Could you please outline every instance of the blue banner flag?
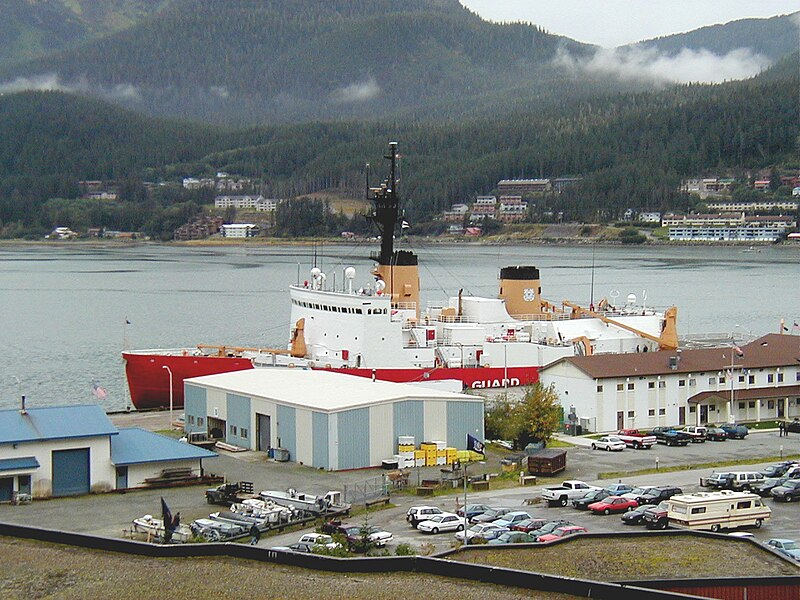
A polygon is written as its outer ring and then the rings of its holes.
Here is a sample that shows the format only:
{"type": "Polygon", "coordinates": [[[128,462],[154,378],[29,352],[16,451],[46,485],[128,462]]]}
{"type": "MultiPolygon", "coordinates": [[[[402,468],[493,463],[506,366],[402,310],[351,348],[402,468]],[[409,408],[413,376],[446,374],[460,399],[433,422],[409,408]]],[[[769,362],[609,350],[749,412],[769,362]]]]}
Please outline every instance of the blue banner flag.
{"type": "Polygon", "coordinates": [[[467,450],[470,450],[482,455],[485,455],[484,447],[484,443],[479,440],[473,436],[467,433],[467,450]]]}

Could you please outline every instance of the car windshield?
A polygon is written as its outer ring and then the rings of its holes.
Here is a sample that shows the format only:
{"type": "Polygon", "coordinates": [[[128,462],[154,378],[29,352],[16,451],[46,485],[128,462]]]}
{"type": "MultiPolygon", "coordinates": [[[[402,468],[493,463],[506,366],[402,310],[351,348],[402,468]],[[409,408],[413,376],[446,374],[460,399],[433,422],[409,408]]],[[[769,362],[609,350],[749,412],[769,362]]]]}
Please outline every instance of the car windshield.
{"type": "Polygon", "coordinates": [[[794,541],[787,541],[782,544],[783,548],[787,550],[795,550],[800,549],[800,545],[798,545],[798,543],[794,541]]]}
{"type": "Polygon", "coordinates": [[[633,494],[645,494],[648,490],[648,488],[635,487],[631,492],[633,494]]]}

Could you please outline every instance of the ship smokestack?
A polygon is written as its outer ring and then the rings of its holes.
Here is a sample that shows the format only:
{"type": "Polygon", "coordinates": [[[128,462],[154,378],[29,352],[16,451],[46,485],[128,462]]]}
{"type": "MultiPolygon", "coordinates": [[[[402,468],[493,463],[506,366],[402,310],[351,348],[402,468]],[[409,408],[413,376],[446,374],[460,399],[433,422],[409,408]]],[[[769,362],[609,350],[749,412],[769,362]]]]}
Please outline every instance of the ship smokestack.
{"type": "Polygon", "coordinates": [[[539,270],[533,266],[511,266],[500,269],[500,290],[499,297],[505,300],[507,312],[512,316],[522,316],[540,314],[542,310],[541,289],[539,270]]]}

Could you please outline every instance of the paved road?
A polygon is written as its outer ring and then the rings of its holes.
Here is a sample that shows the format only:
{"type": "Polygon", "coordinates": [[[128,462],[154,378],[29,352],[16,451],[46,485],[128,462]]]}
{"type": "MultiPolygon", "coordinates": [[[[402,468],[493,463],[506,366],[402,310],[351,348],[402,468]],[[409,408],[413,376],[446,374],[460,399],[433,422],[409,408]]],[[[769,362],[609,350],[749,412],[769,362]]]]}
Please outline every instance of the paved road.
{"type": "MultiPolygon", "coordinates": [[[[0,520],[118,537],[130,526],[131,520],[144,514],[160,514],[160,496],[167,500],[173,512],[181,511],[183,522],[207,516],[214,508],[205,503],[202,487],[189,487],[42,501],[25,506],[0,505],[0,520]]],[[[752,434],[744,441],[710,442],[682,447],[656,447],[650,450],[626,450],[620,453],[608,453],[582,448],[570,448],[569,467],[562,477],[581,479],[601,485],[609,482],[597,480],[597,473],[613,471],[627,472],[654,467],[656,456],[662,466],[779,455],[782,445],[784,454],[800,454],[800,436],[780,438],[777,432],[752,434]]],[[[330,473],[289,463],[283,464],[268,460],[263,453],[245,452],[236,454],[222,453],[219,458],[206,461],[206,469],[226,476],[231,481],[248,480],[254,482],[257,490],[294,488],[313,493],[322,493],[381,475],[381,470],[370,470],[330,473]]],[[[568,519],[593,531],[627,531],[617,516],[596,516],[568,508],[548,508],[543,505],[528,506],[522,503],[529,498],[539,498],[539,486],[470,493],[469,499],[499,506],[508,506],[530,511],[534,516],[568,519]]],[[[455,509],[455,496],[438,497],[432,503],[417,497],[401,495],[392,497],[397,508],[369,513],[369,522],[389,530],[395,535],[394,545],[405,542],[418,546],[431,542],[439,551],[452,545],[452,534],[426,535],[411,529],[404,517],[408,506],[431,503],[449,511],[455,509]]],[[[753,531],[759,540],[779,536],[798,537],[797,522],[800,511],[799,504],[778,504],[770,502],[774,512],[773,519],[759,531],[753,531]]],[[[699,490],[699,478],[710,474],[711,468],[697,471],[684,471],[625,478],[631,484],[677,484],[688,492],[699,490]]],[[[284,545],[296,541],[302,533],[295,532],[262,539],[261,546],[284,545]]],[[[421,471],[420,478],[436,478],[439,474],[437,468],[421,471]]],[[[497,461],[488,461],[483,469],[498,471],[497,461]]],[[[359,525],[365,521],[362,516],[350,520],[359,525]]],[[[755,465],[742,470],[762,468],[755,465]]]]}

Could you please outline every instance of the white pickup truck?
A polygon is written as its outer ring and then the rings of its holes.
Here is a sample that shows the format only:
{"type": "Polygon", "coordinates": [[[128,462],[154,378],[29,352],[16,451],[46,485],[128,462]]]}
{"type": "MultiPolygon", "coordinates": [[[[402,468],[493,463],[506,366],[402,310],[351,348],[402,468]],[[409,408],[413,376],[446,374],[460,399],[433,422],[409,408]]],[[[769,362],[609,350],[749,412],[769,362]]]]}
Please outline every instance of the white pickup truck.
{"type": "Polygon", "coordinates": [[[692,437],[692,443],[702,443],[706,441],[707,428],[702,426],[687,426],[682,430],[692,437]]]}
{"type": "Polygon", "coordinates": [[[587,492],[600,489],[596,486],[592,486],[582,481],[576,480],[568,480],[563,482],[561,486],[555,487],[546,487],[542,490],[541,497],[543,500],[547,501],[550,506],[560,505],[565,506],[571,501],[583,497],[587,492]]]}

